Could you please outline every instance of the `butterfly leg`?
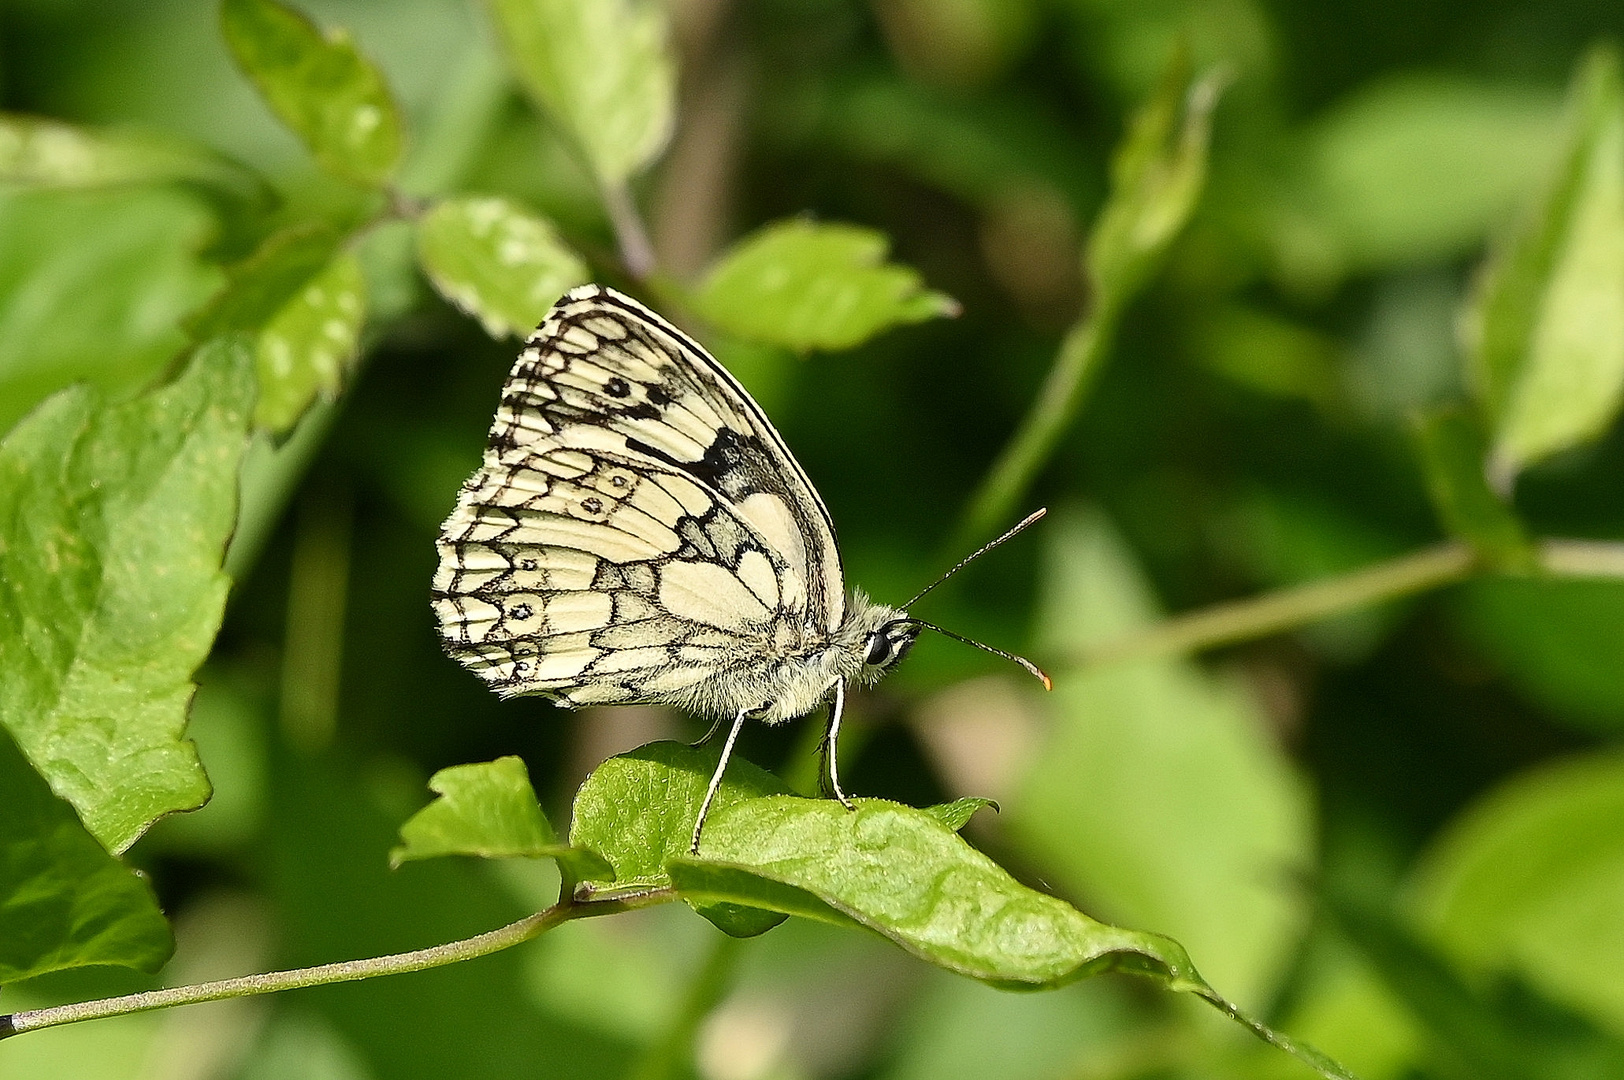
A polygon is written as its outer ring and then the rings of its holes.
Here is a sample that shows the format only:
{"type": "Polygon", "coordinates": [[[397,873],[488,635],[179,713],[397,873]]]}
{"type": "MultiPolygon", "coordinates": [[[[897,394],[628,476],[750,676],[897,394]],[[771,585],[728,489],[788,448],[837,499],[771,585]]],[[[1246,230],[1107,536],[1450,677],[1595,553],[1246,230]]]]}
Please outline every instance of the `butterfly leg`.
{"type": "Polygon", "coordinates": [[[711,726],[703,737],[689,745],[693,748],[697,749],[706,746],[721,730],[725,719],[719,717],[711,726]]]}
{"type": "MultiPolygon", "coordinates": [[[[690,852],[694,854],[698,854],[701,832],[709,811],[722,781],[725,770],[744,721],[751,710],[741,709],[735,718],[725,741],[717,767],[710,781],[696,820],[693,831],[690,852]]],[[[707,734],[706,741],[711,737],[707,734]]]]}
{"type": "Polygon", "coordinates": [[[834,697],[830,710],[829,726],[822,744],[822,750],[829,792],[848,810],[856,809],[841,787],[838,776],[838,736],[843,716],[845,696],[844,682],[836,682],[834,689],[834,697]]]}

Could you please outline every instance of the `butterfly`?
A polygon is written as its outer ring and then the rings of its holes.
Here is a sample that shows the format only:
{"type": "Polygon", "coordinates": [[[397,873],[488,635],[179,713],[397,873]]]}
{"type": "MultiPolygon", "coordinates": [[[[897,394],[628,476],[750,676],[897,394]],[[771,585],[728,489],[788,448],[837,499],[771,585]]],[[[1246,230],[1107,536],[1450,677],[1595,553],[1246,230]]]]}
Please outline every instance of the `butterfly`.
{"type": "MultiPolygon", "coordinates": [[[[525,343],[504,387],[481,466],[465,483],[439,537],[432,601],[445,649],[503,697],[538,695],[567,707],[632,703],[669,705],[714,722],[709,739],[727,725],[727,737],[693,829],[693,851],[745,719],[782,723],[831,703],[823,751],[828,790],[846,806],[835,753],[848,686],[874,683],[908,653],[926,623],[899,609],[846,590],[833,523],[820,496],[763,411],[729,372],[693,339],[635,300],[603,285],[582,285],[564,295],[525,343]]],[[[1041,510],[928,586],[1036,520],[1041,510]]],[[[948,634],[1016,661],[1048,683],[1041,671],[1019,657],[948,634]]]]}

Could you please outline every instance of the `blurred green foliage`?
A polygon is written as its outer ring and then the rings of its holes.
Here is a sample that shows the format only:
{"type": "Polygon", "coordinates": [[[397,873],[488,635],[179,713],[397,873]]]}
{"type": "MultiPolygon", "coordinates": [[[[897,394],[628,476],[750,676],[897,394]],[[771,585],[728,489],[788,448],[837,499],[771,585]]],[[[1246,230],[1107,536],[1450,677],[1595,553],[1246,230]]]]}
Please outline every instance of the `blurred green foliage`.
{"type": "MultiPolygon", "coordinates": [[[[598,763],[641,743],[701,733],[672,714],[499,702],[439,652],[427,600],[437,526],[478,457],[514,346],[555,295],[587,276],[623,287],[695,330],[761,399],[831,507],[852,584],[900,600],[938,572],[944,544],[1032,501],[1064,511],[930,595],[924,616],[1053,667],[1049,698],[983,655],[929,638],[885,685],[855,697],[844,747],[848,788],[917,805],[993,796],[966,835],[1021,880],[1117,924],[1175,936],[1219,991],[1375,1080],[1624,1075],[1624,777],[1615,743],[1624,726],[1624,602],[1618,581],[1551,579],[1544,538],[1624,541],[1624,442],[1613,426],[1624,381],[1624,125],[1616,5],[1232,0],[602,0],[311,0],[299,15],[258,0],[5,0],[0,13],[0,558],[2,562],[0,965],[0,1012],[129,991],[162,958],[171,918],[179,948],[158,980],[176,983],[415,948],[486,930],[551,903],[559,878],[548,861],[387,860],[439,770],[518,754],[554,822],[598,763]],[[1453,536],[1497,573],[1255,642],[1081,671],[1067,659],[1175,613],[1336,575],[1440,541],[1453,536]],[[864,297],[862,325],[819,322],[820,272],[864,297]],[[226,607],[217,561],[233,516],[230,479],[251,416],[226,607]],[[972,496],[1024,423],[1043,428],[1017,468],[972,496]],[[189,727],[208,782],[177,735],[192,670],[206,653],[189,727]],[[804,274],[776,295],[752,259],[804,274]]],[[[1308,1076],[1306,1069],[1184,1001],[1114,978],[1036,995],[1002,995],[843,928],[797,918],[741,944],[676,905],[564,925],[528,947],[439,971],[32,1033],[0,1043],[0,1076],[381,1079],[474,1076],[1088,1078],[1308,1076]]],[[[443,773],[411,843],[462,851],[483,797],[443,773]]],[[[798,781],[817,736],[818,720],[744,733],[742,755],[798,781]]],[[[529,851],[560,846],[522,807],[503,819],[529,851]]]]}

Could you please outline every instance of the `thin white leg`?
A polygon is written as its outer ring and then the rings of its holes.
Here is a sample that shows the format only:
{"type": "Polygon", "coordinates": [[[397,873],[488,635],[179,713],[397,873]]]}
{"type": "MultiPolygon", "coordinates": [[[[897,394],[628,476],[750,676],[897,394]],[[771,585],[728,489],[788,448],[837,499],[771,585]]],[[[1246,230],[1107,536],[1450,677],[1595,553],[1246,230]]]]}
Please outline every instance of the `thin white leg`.
{"type": "Polygon", "coordinates": [[[734,721],[724,744],[718,765],[710,781],[694,826],[690,851],[694,854],[698,853],[702,829],[721,782],[736,741],[749,710],[740,710],[734,721]]]}
{"type": "Polygon", "coordinates": [[[841,788],[838,775],[838,736],[842,720],[845,696],[844,682],[836,682],[834,689],[834,697],[830,711],[829,725],[824,743],[824,749],[827,768],[827,775],[832,794],[848,810],[856,808],[841,788]]]}

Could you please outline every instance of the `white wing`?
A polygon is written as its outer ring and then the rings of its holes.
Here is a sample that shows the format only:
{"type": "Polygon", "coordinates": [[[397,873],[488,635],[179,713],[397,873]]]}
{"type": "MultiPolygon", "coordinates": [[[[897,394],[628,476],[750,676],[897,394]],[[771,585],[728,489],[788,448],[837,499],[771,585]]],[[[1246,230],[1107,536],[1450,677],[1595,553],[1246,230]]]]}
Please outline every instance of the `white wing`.
{"type": "Polygon", "coordinates": [[[736,381],[697,344],[635,301],[600,286],[583,286],[564,297],[528,342],[507,382],[481,470],[466,484],[442,532],[434,603],[448,650],[505,695],[543,692],[571,704],[656,700],[711,711],[730,670],[768,663],[825,640],[844,615],[844,586],[828,512],[774,429],[736,381]]]}

